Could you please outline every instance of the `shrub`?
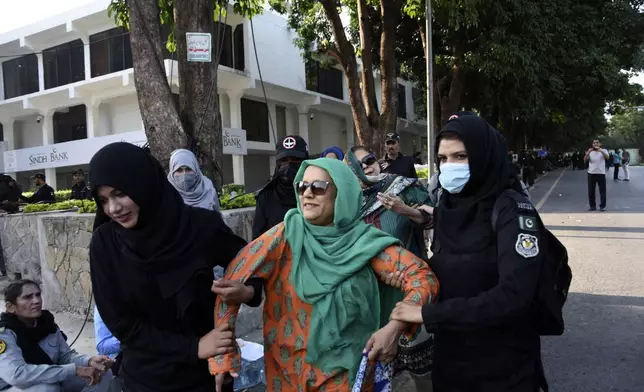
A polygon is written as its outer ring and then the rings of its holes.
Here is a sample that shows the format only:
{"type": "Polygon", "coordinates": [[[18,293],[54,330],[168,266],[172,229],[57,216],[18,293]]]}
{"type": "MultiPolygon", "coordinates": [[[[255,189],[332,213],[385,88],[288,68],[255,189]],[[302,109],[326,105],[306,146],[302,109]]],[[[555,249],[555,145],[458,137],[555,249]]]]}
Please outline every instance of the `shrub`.
{"type": "Polygon", "coordinates": [[[257,204],[253,193],[245,194],[245,189],[243,185],[233,184],[228,185],[224,185],[220,199],[221,209],[226,210],[249,207],[253,207],[257,204]],[[231,200],[231,193],[236,192],[236,196],[231,200]]]}
{"type": "Polygon", "coordinates": [[[416,171],[418,178],[428,178],[428,168],[421,168],[423,169],[419,169],[416,171]]]}
{"type": "MultiPolygon", "coordinates": [[[[55,192],[55,198],[56,202],[61,202],[66,201],[71,199],[71,190],[60,190],[55,192]]],[[[26,197],[30,197],[33,196],[34,192],[23,192],[22,195],[26,197]]]]}
{"type": "Polygon", "coordinates": [[[76,208],[78,213],[96,213],[96,203],[92,200],[69,200],[50,204],[30,204],[26,206],[23,211],[25,213],[46,212],[51,211],[68,210],[76,208]]]}

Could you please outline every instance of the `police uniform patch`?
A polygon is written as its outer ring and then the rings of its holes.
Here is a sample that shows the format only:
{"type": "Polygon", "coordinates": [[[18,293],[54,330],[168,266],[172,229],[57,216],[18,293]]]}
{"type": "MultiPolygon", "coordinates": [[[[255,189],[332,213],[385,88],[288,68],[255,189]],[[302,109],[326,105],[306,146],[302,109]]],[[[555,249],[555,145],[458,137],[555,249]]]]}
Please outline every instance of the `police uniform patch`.
{"type": "Polygon", "coordinates": [[[516,252],[520,255],[525,258],[531,258],[536,257],[539,253],[538,243],[538,239],[536,236],[528,234],[520,233],[518,236],[517,241],[515,247],[516,252]]]}
{"type": "Polygon", "coordinates": [[[5,341],[1,340],[0,341],[0,354],[3,354],[6,350],[6,345],[5,341]]]}
{"type": "Polygon", "coordinates": [[[519,215],[518,218],[519,224],[519,228],[523,231],[531,231],[535,232],[538,231],[538,223],[535,217],[529,216],[519,215]]]}

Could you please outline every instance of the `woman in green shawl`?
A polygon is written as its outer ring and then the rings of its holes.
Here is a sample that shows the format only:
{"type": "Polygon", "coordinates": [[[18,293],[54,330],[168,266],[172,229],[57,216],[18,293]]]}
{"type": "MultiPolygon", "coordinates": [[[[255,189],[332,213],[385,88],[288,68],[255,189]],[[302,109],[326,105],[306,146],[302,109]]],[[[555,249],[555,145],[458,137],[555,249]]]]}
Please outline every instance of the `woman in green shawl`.
{"type": "MultiPolygon", "coordinates": [[[[407,178],[393,174],[381,173],[380,166],[375,155],[367,147],[357,146],[351,149],[345,157],[347,163],[362,185],[363,195],[360,216],[362,220],[395,237],[409,250],[419,257],[426,258],[427,254],[424,238],[424,229],[430,221],[430,215],[414,207],[419,206],[433,206],[432,201],[425,187],[421,186],[416,179],[407,178]]],[[[431,378],[433,337],[422,328],[419,334],[411,340],[405,336],[401,336],[395,364],[397,371],[408,370],[415,382],[417,391],[431,391],[431,378]]],[[[397,298],[387,298],[383,296],[380,301],[387,303],[395,302],[397,298]]]]}
{"type": "MultiPolygon", "coordinates": [[[[359,220],[362,197],[361,187],[348,166],[339,160],[322,158],[303,162],[294,182],[299,204],[287,213],[284,221],[271,229],[244,248],[227,268],[225,279],[245,282],[252,277],[263,279],[266,287],[266,300],[264,304],[264,336],[267,391],[284,392],[308,391],[347,392],[351,390],[364,350],[368,349],[371,360],[389,361],[394,358],[398,339],[404,333],[413,333],[408,325],[389,322],[389,316],[394,304],[382,305],[379,297],[394,298],[396,290],[404,300],[419,304],[432,302],[438,293],[438,284],[426,263],[401,247],[397,239],[359,220]],[[379,284],[391,274],[400,272],[404,278],[402,290],[379,284]]],[[[235,375],[239,372],[240,357],[238,347],[235,352],[214,357],[209,362],[211,373],[217,377],[218,389],[227,373],[235,375]]],[[[215,310],[216,325],[220,328],[234,327],[239,306],[226,303],[219,298],[215,310]]]]}

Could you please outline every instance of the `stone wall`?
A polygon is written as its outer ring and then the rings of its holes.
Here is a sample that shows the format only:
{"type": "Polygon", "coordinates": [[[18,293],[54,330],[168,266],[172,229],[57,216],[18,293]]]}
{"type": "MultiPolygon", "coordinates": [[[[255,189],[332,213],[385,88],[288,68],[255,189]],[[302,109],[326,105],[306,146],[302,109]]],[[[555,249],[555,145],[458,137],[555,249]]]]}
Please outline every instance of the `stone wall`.
{"type": "MultiPolygon", "coordinates": [[[[1,239],[2,250],[5,257],[9,277],[13,279],[16,272],[21,273],[23,278],[29,278],[42,283],[45,308],[54,311],[66,310],[84,314],[88,308],[91,290],[88,250],[90,242],[94,215],[90,214],[62,213],[38,213],[34,214],[18,214],[0,217],[1,239]]],[[[254,207],[223,212],[222,216],[227,225],[238,235],[247,240],[252,239],[252,223],[254,216],[254,207]]],[[[260,312],[251,312],[245,326],[249,328],[262,321],[260,312]]]]}

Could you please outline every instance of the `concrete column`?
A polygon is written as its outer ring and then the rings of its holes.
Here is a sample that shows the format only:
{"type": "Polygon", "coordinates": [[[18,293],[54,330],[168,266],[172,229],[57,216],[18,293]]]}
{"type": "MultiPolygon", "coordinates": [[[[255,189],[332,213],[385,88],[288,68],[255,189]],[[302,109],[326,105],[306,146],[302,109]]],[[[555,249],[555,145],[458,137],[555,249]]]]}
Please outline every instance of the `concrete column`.
{"type": "Polygon", "coordinates": [[[310,145],[309,138],[309,123],[310,119],[309,110],[309,106],[304,106],[300,105],[297,107],[298,113],[298,132],[301,137],[310,145]]]}
{"type": "Polygon", "coordinates": [[[10,119],[12,120],[2,121],[3,133],[3,138],[7,145],[7,151],[14,150],[15,148],[15,142],[14,123],[15,123],[14,119],[10,119]]]}
{"type": "Polygon", "coordinates": [[[353,118],[349,117],[348,116],[345,120],[347,150],[347,151],[351,148],[355,146],[355,138],[354,123],[353,118]]]}
{"type": "Polygon", "coordinates": [[[296,126],[296,122],[294,119],[294,109],[291,107],[287,107],[285,111],[285,118],[286,116],[285,122],[286,130],[285,128],[286,135],[294,135],[297,133],[296,126]]]}
{"type": "Polygon", "coordinates": [[[38,64],[38,73],[39,87],[39,91],[44,91],[45,89],[44,67],[44,61],[42,52],[37,54],[38,64]]]}
{"type": "MultiPolygon", "coordinates": [[[[2,122],[3,132],[3,138],[7,145],[7,151],[16,150],[15,143],[15,139],[14,124],[16,120],[13,119],[2,122]]],[[[16,173],[11,172],[6,174],[10,176],[15,179],[16,177],[16,173]]],[[[0,154],[0,160],[4,160],[4,156],[0,154]]],[[[2,166],[4,167],[4,163],[2,166]]]]}
{"type": "Polygon", "coordinates": [[[43,117],[41,121],[42,131],[43,145],[47,145],[54,144],[54,128],[53,119],[54,111],[50,110],[42,113],[42,117],[43,117]]]}
{"type": "Polygon", "coordinates": [[[268,117],[269,125],[269,142],[274,146],[277,142],[276,138],[277,136],[277,116],[276,105],[273,101],[269,101],[267,107],[268,105],[269,119],[268,117]]]}
{"type": "Polygon", "coordinates": [[[5,99],[4,92],[4,79],[2,63],[0,63],[0,100],[4,100],[5,99]]]}
{"type": "Polygon", "coordinates": [[[87,80],[91,79],[91,50],[90,44],[89,37],[87,37],[82,39],[82,41],[84,45],[84,62],[85,80],[87,80]]]}
{"type": "Polygon", "coordinates": [[[45,170],[46,181],[48,185],[49,185],[56,191],[58,190],[57,185],[56,172],[56,168],[50,168],[45,170]]]}
{"type": "Polygon", "coordinates": [[[96,137],[99,133],[99,111],[100,101],[96,100],[92,100],[85,103],[86,109],[86,119],[87,139],[96,137]]]}
{"type": "MultiPolygon", "coordinates": [[[[243,95],[243,91],[228,91],[230,114],[230,128],[242,128],[241,99],[243,95]]],[[[232,155],[233,179],[234,184],[245,185],[244,170],[244,156],[240,155],[232,155]]]]}

